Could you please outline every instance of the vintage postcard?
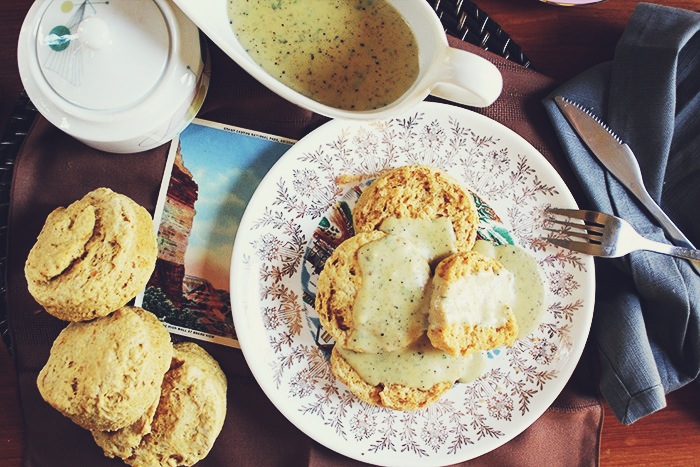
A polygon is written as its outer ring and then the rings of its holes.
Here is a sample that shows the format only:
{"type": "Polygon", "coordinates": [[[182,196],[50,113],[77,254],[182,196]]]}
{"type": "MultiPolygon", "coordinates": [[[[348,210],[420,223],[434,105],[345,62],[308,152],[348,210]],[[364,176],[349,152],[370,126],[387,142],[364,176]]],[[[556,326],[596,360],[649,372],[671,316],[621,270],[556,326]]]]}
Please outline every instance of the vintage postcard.
{"type": "Polygon", "coordinates": [[[233,245],[239,223],[248,202],[262,179],[275,162],[288,150],[295,141],[287,139],[202,120],[194,120],[172,144],[154,217],[159,249],[155,270],[143,294],[138,297],[136,304],[156,314],[164,323],[170,332],[235,347],[238,343],[231,310],[229,271],[233,245]]]}

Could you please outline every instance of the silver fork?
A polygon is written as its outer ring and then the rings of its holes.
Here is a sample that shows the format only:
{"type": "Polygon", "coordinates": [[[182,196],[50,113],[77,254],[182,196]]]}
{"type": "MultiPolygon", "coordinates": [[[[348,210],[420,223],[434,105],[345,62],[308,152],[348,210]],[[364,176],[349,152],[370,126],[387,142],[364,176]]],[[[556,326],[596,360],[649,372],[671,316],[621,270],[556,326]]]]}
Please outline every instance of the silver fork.
{"type": "Polygon", "coordinates": [[[544,229],[558,234],[545,239],[551,243],[568,249],[595,256],[606,257],[620,257],[637,250],[646,250],[686,259],[700,261],[700,250],[678,247],[669,244],[653,241],[643,237],[626,221],[616,216],[594,211],[553,208],[548,208],[545,213],[550,214],[548,221],[561,227],[557,229],[545,227],[544,229]],[[567,216],[569,220],[552,217],[552,215],[567,216]]]}

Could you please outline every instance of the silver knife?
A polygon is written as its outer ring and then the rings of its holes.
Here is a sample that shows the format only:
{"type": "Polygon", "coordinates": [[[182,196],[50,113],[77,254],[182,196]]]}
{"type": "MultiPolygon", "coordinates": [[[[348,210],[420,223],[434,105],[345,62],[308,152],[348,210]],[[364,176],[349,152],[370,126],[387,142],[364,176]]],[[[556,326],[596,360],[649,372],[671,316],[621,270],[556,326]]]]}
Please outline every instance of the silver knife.
{"type": "MultiPolygon", "coordinates": [[[[631,149],[598,118],[588,110],[577,104],[561,96],[556,96],[554,100],[564,116],[581,139],[612,175],[618,179],[642,204],[659,223],[673,243],[679,246],[696,249],[692,244],[651,197],[645,187],[640,169],[636,158],[631,149]]],[[[700,263],[696,261],[689,261],[696,272],[700,273],[700,263]]]]}

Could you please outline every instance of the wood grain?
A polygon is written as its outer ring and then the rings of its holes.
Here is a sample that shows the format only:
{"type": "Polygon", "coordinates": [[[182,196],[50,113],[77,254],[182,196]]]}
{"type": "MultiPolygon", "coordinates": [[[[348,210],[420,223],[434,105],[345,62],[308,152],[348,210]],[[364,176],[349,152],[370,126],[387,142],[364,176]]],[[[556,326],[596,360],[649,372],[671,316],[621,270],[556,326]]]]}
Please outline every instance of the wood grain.
{"type": "MultiPolygon", "coordinates": [[[[610,0],[601,4],[572,8],[557,7],[534,0],[477,0],[477,5],[491,16],[520,45],[531,60],[533,69],[563,82],[596,64],[612,59],[616,44],[638,0],[610,0]]],[[[685,466],[700,465],[700,384],[692,384],[669,395],[667,408],[645,418],[630,426],[625,426],[617,421],[610,410],[606,407],[599,463],[604,466],[685,466]]],[[[31,0],[3,0],[0,33],[0,128],[4,128],[5,123],[22,88],[16,66],[16,45],[21,23],[32,2],[31,0]]],[[[23,446],[23,428],[12,362],[5,348],[0,345],[0,446],[0,465],[10,467],[21,465],[23,446]]],[[[700,9],[699,0],[664,0],[657,3],[693,10],[700,9]]]]}
{"type": "Polygon", "coordinates": [[[700,466],[700,392],[700,385],[696,382],[670,394],[668,398],[668,405],[665,409],[640,420],[629,426],[622,425],[614,416],[609,408],[605,405],[605,412],[600,457],[602,466],[700,466]]]}

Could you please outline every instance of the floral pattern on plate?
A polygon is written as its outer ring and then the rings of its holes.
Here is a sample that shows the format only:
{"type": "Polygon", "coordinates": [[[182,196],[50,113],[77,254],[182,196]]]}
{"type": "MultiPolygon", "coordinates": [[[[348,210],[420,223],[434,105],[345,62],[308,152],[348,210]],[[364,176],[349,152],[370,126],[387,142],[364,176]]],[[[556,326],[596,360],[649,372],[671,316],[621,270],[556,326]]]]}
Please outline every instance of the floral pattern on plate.
{"type": "Polygon", "coordinates": [[[475,113],[447,105],[424,103],[411,113],[393,119],[366,123],[334,120],[308,135],[287,152],[266,176],[250,202],[238,231],[232,263],[232,292],[234,320],[241,345],[249,365],[266,394],[289,419],[315,440],[345,455],[371,463],[438,465],[470,459],[500,446],[532,424],[560,393],[579,359],[590,327],[593,302],[593,260],[550,247],[545,241],[543,209],[550,206],[576,207],[566,186],[545,159],[524,140],[496,122],[475,113]],[[326,354],[316,345],[318,321],[312,306],[316,280],[325,259],[342,240],[351,234],[351,209],[367,181],[383,170],[406,164],[430,165],[447,172],[473,191],[481,212],[481,234],[497,243],[518,243],[532,253],[542,266],[547,286],[546,315],[536,331],[516,342],[514,346],[490,351],[481,377],[469,384],[457,384],[435,404],[416,412],[401,412],[370,406],[360,401],[333,377],[326,354]]]}

